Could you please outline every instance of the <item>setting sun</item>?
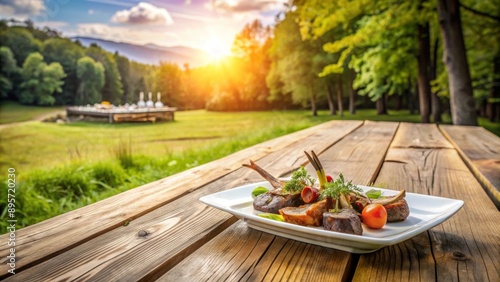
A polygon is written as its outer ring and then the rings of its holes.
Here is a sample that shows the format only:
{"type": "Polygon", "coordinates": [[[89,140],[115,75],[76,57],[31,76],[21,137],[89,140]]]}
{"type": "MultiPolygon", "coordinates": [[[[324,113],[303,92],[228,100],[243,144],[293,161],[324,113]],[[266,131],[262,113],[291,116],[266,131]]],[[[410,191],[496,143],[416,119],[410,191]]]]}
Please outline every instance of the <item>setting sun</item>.
{"type": "Polygon", "coordinates": [[[225,46],[223,42],[214,38],[212,38],[206,45],[204,49],[207,53],[211,61],[217,61],[221,60],[225,57],[230,55],[231,54],[230,50],[230,46],[225,46]]]}

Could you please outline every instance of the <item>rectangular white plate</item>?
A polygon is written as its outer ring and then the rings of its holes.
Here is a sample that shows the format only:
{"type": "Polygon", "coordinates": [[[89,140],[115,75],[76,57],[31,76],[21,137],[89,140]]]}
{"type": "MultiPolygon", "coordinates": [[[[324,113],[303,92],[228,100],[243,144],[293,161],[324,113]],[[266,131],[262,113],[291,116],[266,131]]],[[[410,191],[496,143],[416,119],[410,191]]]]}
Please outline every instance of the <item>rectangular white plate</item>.
{"type": "MultiPolygon", "coordinates": [[[[260,212],[253,209],[253,200],[250,194],[255,187],[262,186],[272,190],[272,186],[265,181],[242,186],[201,197],[200,202],[232,214],[246,222],[249,227],[276,235],[304,242],[354,253],[366,253],[373,252],[383,247],[399,243],[412,237],[445,221],[463,207],[463,201],[440,197],[411,193],[406,193],[406,199],[410,208],[410,215],[404,222],[388,223],[381,229],[375,230],[363,225],[363,236],[347,234],[325,230],[321,227],[307,227],[268,219],[257,216],[260,212]]],[[[358,185],[362,190],[381,189],[384,196],[395,195],[398,191],[358,185]]]]}

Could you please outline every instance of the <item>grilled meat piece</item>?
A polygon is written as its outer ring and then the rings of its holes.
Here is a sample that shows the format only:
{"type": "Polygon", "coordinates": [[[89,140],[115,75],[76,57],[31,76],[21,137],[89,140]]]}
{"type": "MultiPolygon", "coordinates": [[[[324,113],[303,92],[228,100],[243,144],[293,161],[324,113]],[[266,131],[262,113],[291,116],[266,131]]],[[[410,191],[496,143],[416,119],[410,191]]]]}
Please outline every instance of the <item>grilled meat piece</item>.
{"type": "Polygon", "coordinates": [[[341,209],[339,213],[325,212],[323,215],[323,223],[324,229],[338,232],[358,235],[362,235],[363,230],[362,228],[361,221],[355,210],[351,208],[341,209]]]}
{"type": "Polygon", "coordinates": [[[278,194],[274,192],[275,190],[265,193],[259,195],[254,199],[253,204],[254,209],[259,211],[277,214],[279,214],[279,210],[286,207],[297,207],[304,204],[301,198],[300,194],[278,194]]]}
{"type": "Polygon", "coordinates": [[[387,212],[387,222],[396,222],[403,221],[408,217],[410,212],[409,207],[406,200],[403,198],[396,202],[384,206],[387,212]]]}
{"type": "Polygon", "coordinates": [[[302,205],[298,207],[288,207],[278,210],[283,217],[285,222],[301,225],[308,226],[321,226],[323,218],[323,213],[327,211],[326,204],[326,200],[321,201],[310,204],[302,205]]]}

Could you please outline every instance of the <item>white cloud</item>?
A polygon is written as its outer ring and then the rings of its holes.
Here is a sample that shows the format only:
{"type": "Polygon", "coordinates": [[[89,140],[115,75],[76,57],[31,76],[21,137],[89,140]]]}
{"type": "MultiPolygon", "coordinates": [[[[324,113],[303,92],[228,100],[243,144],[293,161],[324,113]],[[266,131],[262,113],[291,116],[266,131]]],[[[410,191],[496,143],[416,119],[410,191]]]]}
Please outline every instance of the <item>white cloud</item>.
{"type": "Polygon", "coordinates": [[[148,3],[142,2],[133,7],[128,10],[124,10],[116,12],[113,16],[111,20],[118,23],[141,24],[164,24],[169,25],[173,23],[173,21],[169,13],[166,9],[158,7],[148,3]]]}
{"type": "Polygon", "coordinates": [[[43,0],[2,0],[0,3],[0,17],[5,18],[13,18],[21,20],[27,19],[31,16],[39,14],[46,9],[43,0]]]}
{"type": "Polygon", "coordinates": [[[93,15],[94,14],[94,10],[93,9],[89,9],[88,12],[89,15],[93,15]]]}
{"type": "Polygon", "coordinates": [[[46,8],[45,7],[43,0],[2,0],[0,5],[2,9],[6,8],[8,9],[15,14],[37,14],[46,8]]]}
{"type": "Polygon", "coordinates": [[[221,12],[233,12],[238,13],[253,12],[257,11],[259,12],[264,11],[275,10],[283,8],[283,5],[289,1],[285,0],[257,0],[253,1],[241,0],[210,0],[207,6],[210,9],[215,10],[221,12]]]}

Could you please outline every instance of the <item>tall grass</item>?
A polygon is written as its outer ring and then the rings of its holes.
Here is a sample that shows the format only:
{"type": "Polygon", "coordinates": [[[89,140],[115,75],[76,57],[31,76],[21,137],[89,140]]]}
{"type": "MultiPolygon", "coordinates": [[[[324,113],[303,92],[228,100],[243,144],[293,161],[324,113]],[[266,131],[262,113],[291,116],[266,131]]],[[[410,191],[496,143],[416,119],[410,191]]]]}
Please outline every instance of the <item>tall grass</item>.
{"type": "Polygon", "coordinates": [[[129,134],[128,139],[124,139],[121,135],[118,139],[118,142],[114,149],[114,154],[122,166],[122,167],[126,168],[133,167],[134,163],[133,164],[132,147],[132,143],[130,135],[129,134]]]}

